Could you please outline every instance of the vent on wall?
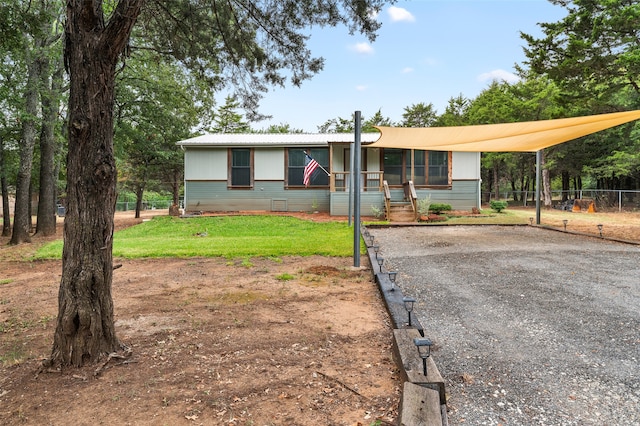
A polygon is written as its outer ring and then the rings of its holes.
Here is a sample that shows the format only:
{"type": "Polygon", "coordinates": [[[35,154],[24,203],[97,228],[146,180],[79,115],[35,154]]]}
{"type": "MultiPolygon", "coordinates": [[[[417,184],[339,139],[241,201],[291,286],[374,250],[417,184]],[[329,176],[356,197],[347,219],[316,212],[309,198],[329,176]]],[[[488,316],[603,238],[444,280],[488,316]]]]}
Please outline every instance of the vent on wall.
{"type": "Polygon", "coordinates": [[[271,202],[271,211],[278,212],[286,212],[287,210],[287,199],[272,199],[271,202]]]}

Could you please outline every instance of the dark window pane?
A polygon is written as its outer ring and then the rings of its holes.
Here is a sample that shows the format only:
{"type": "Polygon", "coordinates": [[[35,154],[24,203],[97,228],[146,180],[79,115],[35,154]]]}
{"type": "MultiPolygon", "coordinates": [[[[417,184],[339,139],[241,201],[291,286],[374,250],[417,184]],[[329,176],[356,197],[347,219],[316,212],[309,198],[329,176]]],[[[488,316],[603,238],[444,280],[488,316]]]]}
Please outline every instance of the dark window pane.
{"type": "Polygon", "coordinates": [[[425,163],[426,159],[426,152],[422,150],[414,150],[414,185],[426,185],[426,167],[425,163]]]}
{"type": "Polygon", "coordinates": [[[251,149],[232,149],[231,154],[232,155],[231,162],[231,186],[251,186],[251,149]]]}
{"type": "Polygon", "coordinates": [[[251,186],[250,175],[250,168],[234,168],[232,171],[232,186],[251,186]]]}
{"type": "Polygon", "coordinates": [[[384,179],[388,182],[389,185],[401,185],[402,183],[401,179],[402,175],[402,150],[396,149],[384,149],[383,156],[384,175],[384,179]]]}
{"type": "Polygon", "coordinates": [[[429,168],[428,185],[448,185],[448,153],[441,151],[429,151],[429,168]]]}
{"type": "Polygon", "coordinates": [[[246,167],[250,167],[250,149],[234,149],[232,152],[232,167],[239,167],[243,166],[246,167]]]}
{"type": "MultiPolygon", "coordinates": [[[[314,159],[324,168],[328,171],[329,165],[329,152],[328,148],[294,149],[288,149],[288,164],[287,177],[288,185],[293,186],[302,186],[303,184],[305,161],[305,152],[309,151],[310,156],[314,159]]],[[[310,186],[329,186],[329,177],[321,168],[317,168],[311,179],[310,186]]]]}

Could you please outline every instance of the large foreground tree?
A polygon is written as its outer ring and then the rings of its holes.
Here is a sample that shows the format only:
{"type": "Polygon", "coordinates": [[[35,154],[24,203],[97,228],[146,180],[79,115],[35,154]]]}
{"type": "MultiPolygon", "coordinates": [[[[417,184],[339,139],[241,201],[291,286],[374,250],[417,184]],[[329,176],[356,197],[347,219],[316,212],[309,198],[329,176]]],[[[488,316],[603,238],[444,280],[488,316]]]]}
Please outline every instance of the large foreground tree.
{"type": "Polygon", "coordinates": [[[322,69],[322,59],[313,57],[306,47],[308,27],[345,24],[350,32],[360,31],[372,40],[379,25],[375,17],[385,0],[283,0],[277,1],[231,0],[67,0],[64,59],[70,76],[67,173],[67,207],[65,220],[62,274],[59,293],[59,309],[51,356],[47,364],[53,366],[79,366],[99,359],[122,348],[115,334],[111,288],[113,264],[112,259],[113,220],[116,198],[116,171],[113,142],[113,113],[116,70],[124,54],[130,49],[129,40],[135,25],[139,23],[141,47],[172,55],[186,67],[214,84],[234,84],[244,106],[255,112],[260,95],[272,85],[283,85],[288,77],[295,86],[322,69]]]}

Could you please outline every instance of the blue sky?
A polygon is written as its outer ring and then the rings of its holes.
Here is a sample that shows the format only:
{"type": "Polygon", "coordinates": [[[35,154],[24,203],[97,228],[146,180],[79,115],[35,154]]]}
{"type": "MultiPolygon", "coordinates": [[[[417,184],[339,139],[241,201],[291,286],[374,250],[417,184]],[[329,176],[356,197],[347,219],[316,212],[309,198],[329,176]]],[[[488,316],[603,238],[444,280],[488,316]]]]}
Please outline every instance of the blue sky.
{"type": "Polygon", "coordinates": [[[400,122],[404,108],[419,103],[432,103],[439,114],[444,112],[449,99],[460,94],[473,99],[495,79],[514,81],[514,65],[525,60],[519,31],[540,36],[539,22],[557,22],[566,15],[566,10],[545,0],[416,0],[398,2],[385,8],[376,18],[383,24],[374,43],[369,43],[365,37],[357,34],[350,36],[344,27],[314,30],[309,45],[314,55],[325,57],[325,68],[312,79],[304,82],[301,88],[272,89],[261,102],[261,113],[274,116],[271,120],[252,124],[253,128],[260,129],[272,124],[286,123],[305,132],[317,132],[317,126],[335,117],[349,118],[358,109],[365,118],[371,117],[380,108],[383,115],[400,122]]]}

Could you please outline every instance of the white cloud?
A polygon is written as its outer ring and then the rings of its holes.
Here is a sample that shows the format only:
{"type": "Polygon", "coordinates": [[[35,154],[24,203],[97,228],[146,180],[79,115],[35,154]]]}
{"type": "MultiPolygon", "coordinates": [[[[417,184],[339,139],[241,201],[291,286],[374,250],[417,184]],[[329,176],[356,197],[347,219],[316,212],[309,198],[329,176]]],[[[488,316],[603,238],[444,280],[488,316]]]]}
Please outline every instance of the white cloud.
{"type": "Polygon", "coordinates": [[[486,73],[480,74],[476,79],[481,82],[494,81],[499,81],[497,82],[505,81],[509,83],[515,83],[521,80],[517,75],[501,69],[497,69],[486,73]]]}
{"type": "Polygon", "coordinates": [[[371,54],[375,53],[373,48],[370,44],[366,42],[361,42],[363,43],[359,43],[350,46],[350,49],[358,53],[365,54],[371,54]]]}
{"type": "Polygon", "coordinates": [[[410,67],[405,67],[402,71],[403,75],[404,74],[412,73],[414,70],[414,68],[410,67]]]}
{"type": "Polygon", "coordinates": [[[403,8],[392,6],[388,8],[388,13],[393,23],[394,22],[415,22],[415,18],[410,12],[403,8]]]}
{"type": "Polygon", "coordinates": [[[356,90],[362,92],[367,90],[369,88],[365,85],[359,85],[355,87],[356,90]]]}

